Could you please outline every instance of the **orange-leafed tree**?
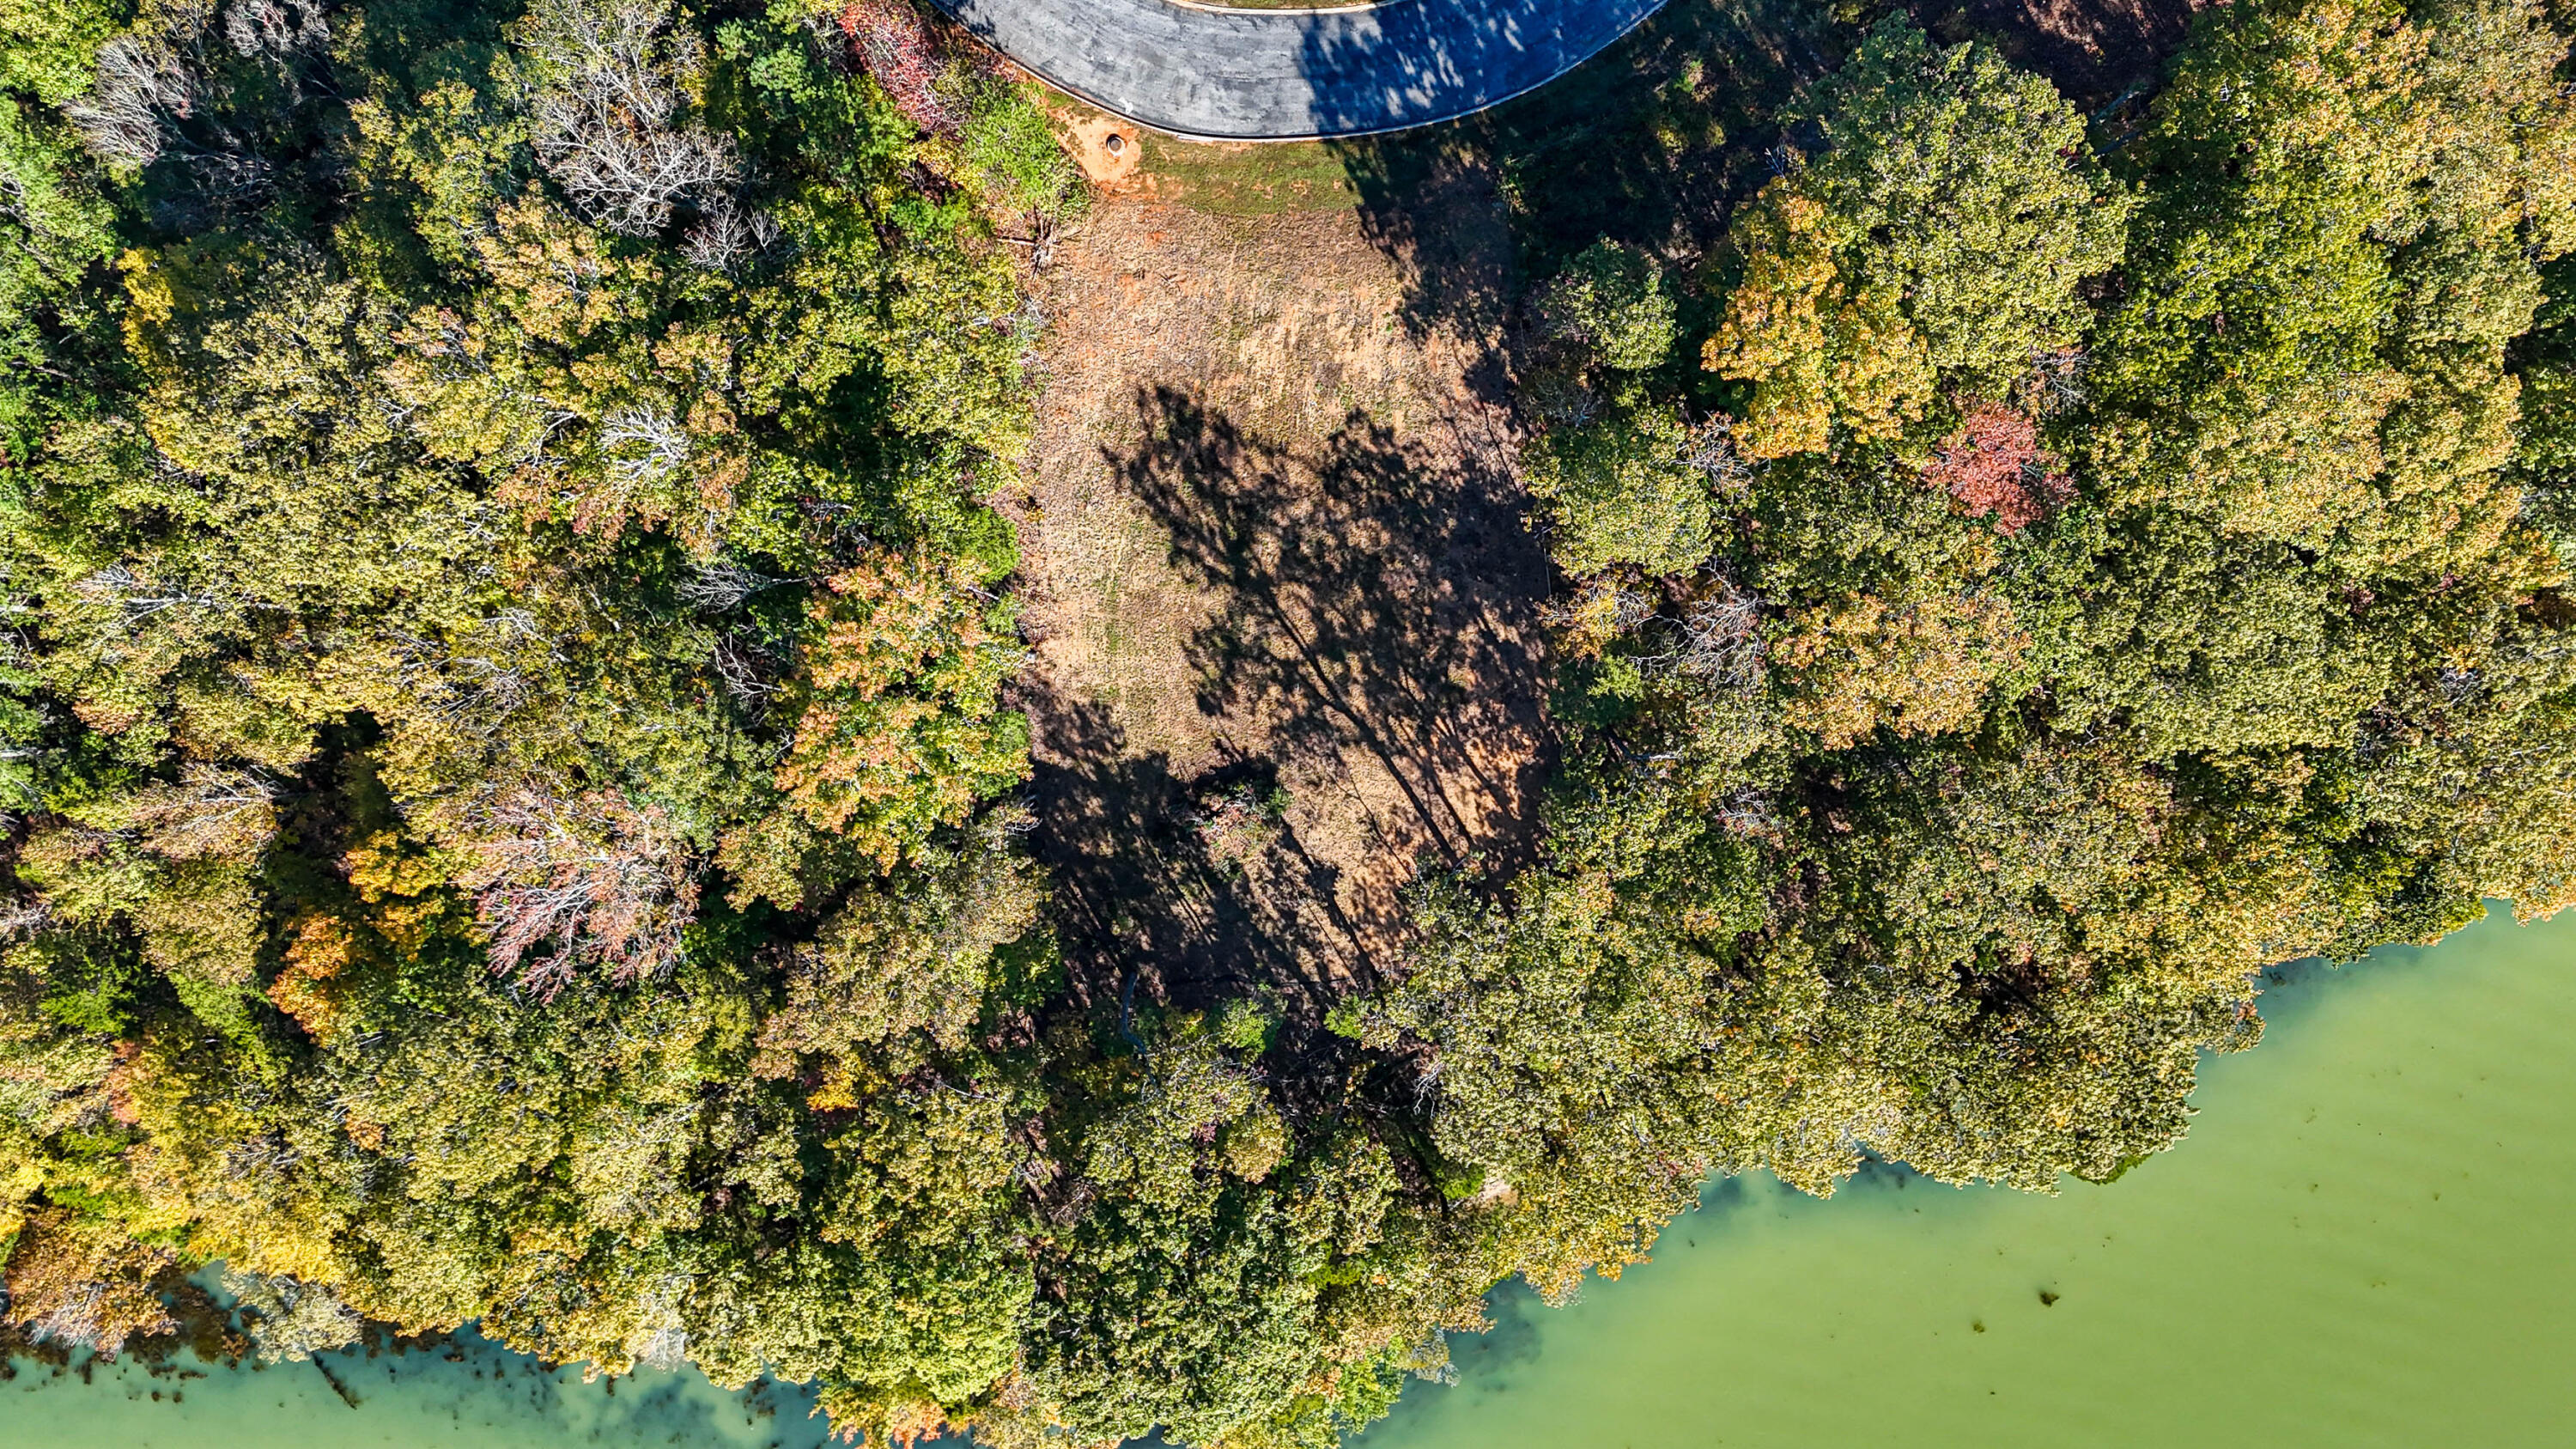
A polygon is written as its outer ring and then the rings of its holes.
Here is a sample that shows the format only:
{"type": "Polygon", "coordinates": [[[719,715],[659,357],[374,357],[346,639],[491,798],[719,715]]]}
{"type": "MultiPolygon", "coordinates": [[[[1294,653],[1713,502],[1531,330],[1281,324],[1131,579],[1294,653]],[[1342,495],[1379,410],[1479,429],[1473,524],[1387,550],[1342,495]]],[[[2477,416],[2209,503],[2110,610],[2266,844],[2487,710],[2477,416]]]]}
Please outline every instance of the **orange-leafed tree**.
{"type": "Polygon", "coordinates": [[[919,846],[936,827],[962,820],[976,803],[1026,778],[1028,734],[1024,717],[1000,708],[1000,687],[1023,659],[1008,605],[979,589],[971,561],[885,551],[833,576],[811,609],[807,669],[800,684],[793,740],[775,778],[796,812],[817,830],[843,836],[888,868],[919,846]]]}

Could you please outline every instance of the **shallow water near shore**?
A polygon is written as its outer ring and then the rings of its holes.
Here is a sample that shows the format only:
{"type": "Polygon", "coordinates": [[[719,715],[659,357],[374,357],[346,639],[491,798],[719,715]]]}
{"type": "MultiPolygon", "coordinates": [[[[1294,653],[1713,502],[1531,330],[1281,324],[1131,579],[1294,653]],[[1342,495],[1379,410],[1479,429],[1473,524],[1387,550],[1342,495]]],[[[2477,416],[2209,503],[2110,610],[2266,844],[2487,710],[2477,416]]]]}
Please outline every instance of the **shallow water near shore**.
{"type": "Polygon", "coordinates": [[[372,1356],[356,1350],[258,1369],[202,1364],[183,1351],[157,1374],[132,1361],[63,1368],[18,1360],[14,1378],[0,1384],[0,1445],[51,1449],[508,1449],[566,1446],[684,1446],[688,1449],[817,1449],[828,1437],[822,1420],[809,1417],[812,1395],[788,1386],[758,1385],[739,1394],[718,1389],[695,1372],[653,1372],[584,1384],[579,1368],[550,1369],[466,1332],[446,1346],[372,1356]]]}
{"type": "MultiPolygon", "coordinates": [[[[2070,1182],[2058,1197],[1943,1187],[1891,1168],[1865,1173],[1827,1202],[1800,1197],[1765,1177],[1717,1183],[1643,1265],[1556,1311],[1513,1289],[1495,1295],[1493,1335],[1457,1339],[1458,1385],[1419,1384],[1352,1449],[1656,1449],[1870,1445],[2155,1449],[2189,1445],[2332,1449],[2470,1443],[2489,1449],[2576,1443],[2567,1364],[2576,1361],[2576,1257],[2564,1227],[2576,1202],[2576,915],[2525,929],[2498,915],[2431,950],[2389,949],[2354,967],[2286,967],[2266,991],[2267,1041],[2252,1052],[2205,1062],[2191,1137],[2107,1187],[2070,1182]]],[[[354,1409],[311,1363],[224,1370],[183,1359],[156,1378],[137,1365],[96,1365],[90,1379],[24,1361],[0,1388],[0,1443],[58,1449],[661,1446],[815,1449],[825,1438],[807,1395],[781,1386],[729,1394],[688,1373],[588,1383],[466,1336],[447,1351],[326,1356],[354,1409]]]]}
{"type": "Polygon", "coordinates": [[[2576,1242],[2576,915],[2522,929],[2501,913],[2429,950],[2388,949],[2355,966],[2284,968],[2263,996],[2267,1039],[2251,1052],[2204,1061],[2190,1136],[2107,1187],[2070,1181],[2056,1198],[1943,1186],[1893,1169],[1868,1172],[1826,1202],[1799,1196],[1766,1177],[1717,1184],[1621,1282],[1590,1284],[1571,1310],[1548,1310],[1522,1292],[1496,1295],[1494,1335],[1453,1340],[1459,1384],[1409,1386],[1394,1416],[1356,1441],[1362,1449],[1492,1449],[1520,1445],[1626,1449],[1880,1445],[2145,1449],[2576,1445],[2576,1242]]]}

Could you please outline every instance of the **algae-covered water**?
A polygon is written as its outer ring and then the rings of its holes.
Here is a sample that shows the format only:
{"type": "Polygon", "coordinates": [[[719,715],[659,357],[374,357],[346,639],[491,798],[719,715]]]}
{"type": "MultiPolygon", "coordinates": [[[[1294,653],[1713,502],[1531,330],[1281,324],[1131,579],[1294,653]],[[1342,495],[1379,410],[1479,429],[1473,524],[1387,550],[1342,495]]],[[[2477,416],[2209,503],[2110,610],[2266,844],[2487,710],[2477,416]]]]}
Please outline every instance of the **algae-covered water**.
{"type": "MultiPolygon", "coordinates": [[[[1577,1307],[1552,1311],[1513,1291],[1496,1295],[1494,1335],[1457,1341],[1458,1384],[1419,1384],[1351,1449],[1656,1449],[1709,1446],[2127,1449],[2576,1445],[2576,1213],[2576,916],[2524,930],[2494,918],[2429,951],[2388,950],[2355,967],[2276,972],[2264,1046],[2205,1064],[2191,1138],[2106,1188],[2072,1183],[2056,1198],[1942,1187],[1894,1170],[1868,1173],[1827,1202],[1798,1197],[1765,1177],[1722,1183],[1622,1282],[1592,1284],[1577,1307]]],[[[96,1366],[90,1382],[28,1364],[0,1389],[0,1443],[56,1449],[655,1446],[816,1446],[823,1436],[804,1397],[775,1388],[745,1398],[677,1373],[593,1384],[469,1341],[470,1352],[328,1357],[355,1409],[310,1364],[154,1378],[131,1366],[96,1366]]]]}

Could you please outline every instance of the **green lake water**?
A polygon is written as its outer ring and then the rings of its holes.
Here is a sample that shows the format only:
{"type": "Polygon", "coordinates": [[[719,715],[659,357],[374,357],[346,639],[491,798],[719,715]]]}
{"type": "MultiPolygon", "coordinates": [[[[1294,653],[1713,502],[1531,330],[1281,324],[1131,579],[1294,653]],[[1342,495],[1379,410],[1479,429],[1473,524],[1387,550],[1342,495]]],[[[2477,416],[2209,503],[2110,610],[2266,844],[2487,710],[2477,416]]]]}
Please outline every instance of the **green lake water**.
{"type": "Polygon", "coordinates": [[[1719,1184],[1659,1242],[1653,1260],[1558,1312],[1521,1295],[1497,1294],[1493,1336],[1455,1340],[1457,1386],[1415,1385],[1358,1449],[1496,1449],[1500,1446],[1998,1449],[2397,1449],[2576,1446],[2576,912],[2521,930],[2501,913],[2429,950],[2388,949],[2353,967],[2284,969],[2265,995],[2266,1041],[2250,1052],[2204,1061],[2190,1136],[2106,1187],[2069,1182],[2055,1198],[1941,1186],[1897,1171],[1867,1173],[1827,1201],[1800,1197],[1766,1178],[1719,1184]]]}
{"type": "MultiPolygon", "coordinates": [[[[2059,1197],[1945,1188],[1894,1170],[1868,1172],[1826,1202],[1799,1197],[1764,1177],[1717,1184],[1641,1266],[1559,1311],[1512,1290],[1495,1296],[1493,1335],[1456,1340],[1457,1384],[1419,1384],[1351,1449],[1655,1449],[1709,1446],[2121,1449],[2576,1446],[2576,939],[2574,915],[2525,930],[2498,916],[2431,950],[2385,950],[2356,967],[2284,969],[2264,996],[2268,1040],[2253,1052],[2205,1062],[2191,1137],[2106,1188],[2071,1182],[2059,1197]]],[[[583,1444],[811,1448],[823,1437],[792,1390],[728,1395],[692,1376],[644,1374],[606,1387],[480,1345],[461,1355],[329,1356],[359,1406],[352,1410],[310,1364],[155,1378],[132,1366],[96,1366],[90,1381],[27,1364],[0,1388],[0,1443],[49,1449],[417,1446],[516,1449],[583,1444]]]]}
{"type": "Polygon", "coordinates": [[[467,1334],[447,1349],[367,1357],[355,1351],[322,1356],[339,1389],[312,1363],[286,1363],[259,1370],[201,1365],[185,1354],[156,1376],[133,1364],[91,1364],[89,1377],[19,1360],[15,1378],[0,1385],[0,1449],[489,1449],[569,1449],[573,1446],[669,1446],[673,1449],[818,1449],[828,1437],[808,1394],[773,1384],[728,1394],[696,1374],[644,1372],[617,1381],[584,1383],[578,1369],[550,1369],[467,1334]]]}

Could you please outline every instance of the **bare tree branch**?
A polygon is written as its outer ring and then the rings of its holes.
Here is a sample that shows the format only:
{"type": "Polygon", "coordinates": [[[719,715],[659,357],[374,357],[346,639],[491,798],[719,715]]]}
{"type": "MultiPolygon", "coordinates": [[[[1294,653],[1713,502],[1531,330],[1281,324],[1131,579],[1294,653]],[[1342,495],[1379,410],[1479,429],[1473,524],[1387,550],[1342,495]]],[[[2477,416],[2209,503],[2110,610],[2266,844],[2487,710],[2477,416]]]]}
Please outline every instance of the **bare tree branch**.
{"type": "Polygon", "coordinates": [[[697,41],[687,30],[671,28],[669,7],[646,0],[545,0],[531,11],[524,44],[550,74],[535,100],[533,143],[543,165],[587,216],[613,231],[643,237],[661,232],[682,200],[711,206],[740,180],[740,165],[730,141],[700,128],[675,124],[685,102],[682,81],[697,66],[697,41]]]}
{"type": "Polygon", "coordinates": [[[468,848],[475,860],[460,880],[477,894],[478,915],[491,935],[490,956],[494,971],[516,972],[519,983],[551,998],[584,966],[605,966],[616,982],[660,975],[679,961],[682,932],[694,918],[699,886],[687,842],[666,810],[605,791],[571,793],[529,782],[470,812],[468,848]],[[530,954],[552,948],[533,962],[530,954]]]}

